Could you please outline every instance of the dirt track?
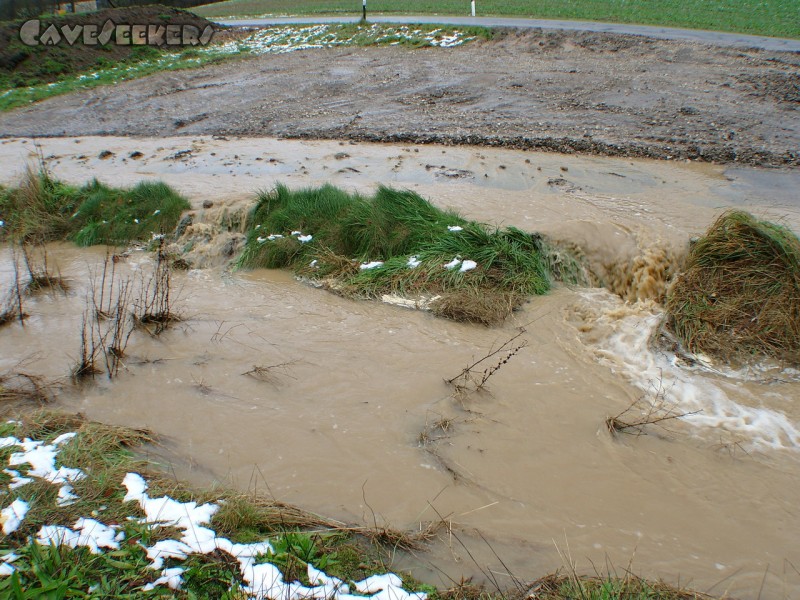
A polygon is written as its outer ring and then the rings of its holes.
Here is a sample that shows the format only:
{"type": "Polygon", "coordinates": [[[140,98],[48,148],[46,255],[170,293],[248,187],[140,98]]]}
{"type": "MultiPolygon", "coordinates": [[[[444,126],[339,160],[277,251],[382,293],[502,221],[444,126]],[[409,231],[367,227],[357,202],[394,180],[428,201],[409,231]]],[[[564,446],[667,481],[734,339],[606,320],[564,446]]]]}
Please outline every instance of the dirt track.
{"type": "Polygon", "coordinates": [[[624,35],[534,31],[505,33],[494,40],[453,49],[345,48],[267,55],[192,71],[164,73],[136,81],[51,99],[34,106],[0,115],[0,136],[205,134],[347,139],[417,143],[479,144],[652,158],[689,158],[716,162],[800,166],[800,54],[714,47],[624,35]]]}

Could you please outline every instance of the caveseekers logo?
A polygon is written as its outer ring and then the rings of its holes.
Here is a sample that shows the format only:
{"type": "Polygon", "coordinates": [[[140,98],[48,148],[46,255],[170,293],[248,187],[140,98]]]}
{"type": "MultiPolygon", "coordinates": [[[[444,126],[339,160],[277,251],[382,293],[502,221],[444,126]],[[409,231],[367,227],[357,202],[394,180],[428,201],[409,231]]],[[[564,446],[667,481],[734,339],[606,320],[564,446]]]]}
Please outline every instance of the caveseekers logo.
{"type": "Polygon", "coordinates": [[[55,46],[61,44],[73,45],[80,44],[91,46],[112,43],[119,45],[188,46],[206,46],[214,36],[214,28],[208,24],[202,31],[197,26],[172,24],[123,24],[117,25],[109,19],[101,26],[92,24],[80,25],[57,25],[34,19],[26,22],[21,26],[19,35],[22,42],[29,46],[55,46]]]}

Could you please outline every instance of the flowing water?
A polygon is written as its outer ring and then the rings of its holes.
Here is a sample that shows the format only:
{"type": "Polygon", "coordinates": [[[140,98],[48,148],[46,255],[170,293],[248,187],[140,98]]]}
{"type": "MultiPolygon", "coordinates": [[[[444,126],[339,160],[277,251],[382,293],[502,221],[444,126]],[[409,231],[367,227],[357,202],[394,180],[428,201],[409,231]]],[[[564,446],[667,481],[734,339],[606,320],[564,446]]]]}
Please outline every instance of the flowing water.
{"type": "MultiPolygon", "coordinates": [[[[800,391],[796,372],[768,368],[736,372],[701,363],[691,366],[650,344],[662,314],[657,300],[692,236],[700,234],[725,207],[742,207],[800,230],[799,173],[483,149],[398,146],[267,140],[82,138],[42,140],[42,148],[54,175],[79,184],[94,176],[117,186],[156,176],[186,194],[195,206],[189,257],[196,268],[174,274],[183,321],[157,338],[134,333],[119,377],[76,389],[67,385],[58,405],[106,422],[152,429],[164,438],[157,458],[194,483],[220,481],[273,496],[342,521],[410,528],[441,519],[448,523],[428,552],[397,560],[436,585],[471,576],[512,585],[509,575],[531,580],[572,560],[586,573],[609,565],[715,593],[764,599],[800,597],[800,391]],[[240,235],[236,217],[251,205],[255,192],[278,181],[295,186],[326,182],[365,191],[380,183],[415,189],[435,203],[481,221],[541,231],[579,251],[602,288],[561,289],[530,301],[503,326],[491,329],[439,320],[426,313],[381,303],[348,300],[307,285],[280,271],[235,272],[224,268],[240,235]],[[525,346],[490,379],[485,392],[455,398],[445,381],[516,334],[523,326],[525,346]],[[644,435],[610,435],[604,422],[611,415],[640,416],[644,403],[691,415],[646,428],[644,435]],[[257,366],[273,366],[266,381],[244,374],[257,366]]],[[[88,282],[104,258],[106,249],[53,244],[48,257],[73,284],[67,296],[44,294],[28,300],[26,327],[13,324],[0,329],[0,370],[26,359],[26,371],[63,378],[75,362],[88,282]]],[[[0,144],[1,183],[13,184],[35,154],[32,140],[8,140],[0,144]]],[[[135,250],[117,267],[122,275],[148,271],[153,255],[135,250]]],[[[0,277],[5,288],[14,276],[8,252],[0,260],[0,277]]]]}

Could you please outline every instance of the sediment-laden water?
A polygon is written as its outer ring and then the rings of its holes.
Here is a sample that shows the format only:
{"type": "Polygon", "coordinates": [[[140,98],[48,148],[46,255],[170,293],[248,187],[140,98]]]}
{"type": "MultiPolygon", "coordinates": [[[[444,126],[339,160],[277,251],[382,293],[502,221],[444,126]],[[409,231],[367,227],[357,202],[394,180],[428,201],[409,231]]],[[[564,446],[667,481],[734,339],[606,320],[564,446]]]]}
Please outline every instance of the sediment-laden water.
{"type": "MultiPolygon", "coordinates": [[[[707,165],[621,160],[468,148],[378,146],[268,140],[83,138],[40,141],[54,175],[78,184],[95,176],[115,186],[158,177],[191,198],[195,220],[182,242],[193,269],[173,275],[183,321],[157,338],[136,331],[130,341],[119,377],[76,388],[67,383],[56,406],[107,422],[154,429],[165,441],[156,454],[180,475],[199,483],[218,481],[261,492],[341,520],[414,528],[430,520],[448,523],[428,553],[399,560],[433,583],[507,571],[522,579],[535,578],[571,559],[587,572],[611,566],[690,585],[710,593],[757,597],[776,598],[800,596],[800,508],[800,385],[794,372],[768,369],[731,372],[719,365],[689,364],[650,343],[659,325],[665,276],[677,269],[690,238],[702,232],[725,207],[744,208],[800,230],[796,172],[732,170],[707,165]],[[438,320],[429,314],[377,302],[355,302],[309,286],[280,271],[239,272],[226,268],[241,236],[238,221],[258,191],[279,181],[295,187],[326,182],[365,191],[380,183],[415,189],[438,205],[455,208],[468,218],[542,232],[580,252],[600,288],[560,289],[530,301],[504,325],[493,329],[438,320]],[[486,392],[457,397],[443,381],[518,333],[527,344],[489,380],[486,392]],[[604,424],[608,416],[636,417],[652,405],[689,416],[645,428],[645,435],[611,435],[604,424]],[[257,366],[272,367],[266,379],[244,374],[257,366]]],[[[66,377],[78,356],[78,339],[89,281],[105,256],[105,249],[52,244],[48,258],[72,284],[68,295],[42,294],[27,300],[28,321],[0,329],[0,370],[26,360],[25,370],[53,378],[66,377]]],[[[32,141],[7,140],[0,144],[1,183],[13,184],[32,155],[32,141]]],[[[135,250],[117,266],[121,277],[148,270],[153,255],[135,250]]],[[[13,277],[9,253],[0,259],[0,278],[6,288],[13,277]]]]}

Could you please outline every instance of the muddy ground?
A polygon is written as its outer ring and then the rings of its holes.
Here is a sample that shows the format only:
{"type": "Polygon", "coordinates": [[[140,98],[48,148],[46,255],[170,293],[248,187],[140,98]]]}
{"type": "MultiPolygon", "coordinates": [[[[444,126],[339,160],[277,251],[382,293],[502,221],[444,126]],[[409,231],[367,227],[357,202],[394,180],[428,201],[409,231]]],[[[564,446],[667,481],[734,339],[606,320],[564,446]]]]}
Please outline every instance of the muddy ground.
{"type": "Polygon", "coordinates": [[[415,143],[475,144],[623,156],[682,159],[778,166],[800,166],[800,58],[798,54],[711,47],[697,44],[609,34],[530,31],[506,31],[490,41],[449,49],[417,49],[381,47],[308,50],[279,55],[265,55],[189,71],[165,73],[111,87],[104,87],[56,98],[0,115],[1,136],[150,135],[201,134],[345,139],[415,143]]]}

